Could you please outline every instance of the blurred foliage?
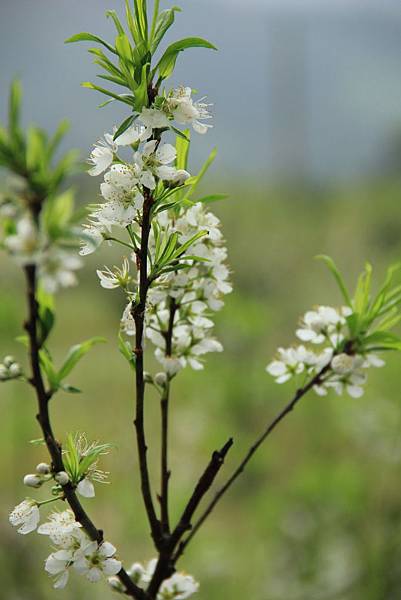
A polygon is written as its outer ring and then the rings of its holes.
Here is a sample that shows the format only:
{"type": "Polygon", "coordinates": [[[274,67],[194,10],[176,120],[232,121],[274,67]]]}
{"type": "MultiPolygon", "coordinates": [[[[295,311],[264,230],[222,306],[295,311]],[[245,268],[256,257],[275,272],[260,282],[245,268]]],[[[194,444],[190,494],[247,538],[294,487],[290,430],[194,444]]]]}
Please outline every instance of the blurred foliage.
{"type": "MultiPolygon", "coordinates": [[[[242,479],[210,519],[180,564],[201,581],[200,599],[221,600],[222,593],[232,600],[395,600],[401,598],[401,510],[399,488],[401,464],[401,401],[399,391],[399,356],[389,356],[386,369],[370,373],[366,396],[359,399],[308,396],[262,449],[242,479]]],[[[233,434],[236,444],[223,472],[227,473],[266,422],[281,408],[292,391],[276,386],[264,370],[279,344],[289,344],[299,315],[316,303],[340,304],[342,300],[324,266],[312,258],[319,253],[330,254],[351,282],[368,259],[379,273],[400,258],[401,240],[400,181],[380,180],[342,188],[283,187],[259,189],[244,182],[218,183],[233,196],[214,208],[222,219],[229,247],[235,291],[218,317],[218,335],[225,345],[225,353],[209,357],[204,374],[187,370],[174,383],[172,441],[173,514],[177,515],[211,451],[233,434]]],[[[98,486],[97,500],[85,502],[90,512],[119,550],[126,564],[153,557],[138,488],[138,473],[132,421],[134,396],[132,374],[119,354],[116,343],[118,323],[125,299],[99,288],[94,265],[114,263],[108,248],[88,259],[78,288],[60,295],[54,344],[55,358],[61,360],[67,347],[84,337],[104,335],[110,343],[95,347],[90,358],[77,368],[72,384],[85,392],[81,395],[60,394],[52,406],[56,430],[63,439],[68,431],[85,431],[89,438],[116,443],[116,447],[103,462],[111,474],[112,485],[98,486]]],[[[7,511],[26,495],[21,477],[45,457],[43,448],[29,446],[28,441],[38,436],[33,395],[20,382],[1,387],[1,485],[0,556],[1,597],[10,600],[47,600],[56,596],[42,567],[49,548],[41,536],[18,536],[7,523],[7,511]]],[[[0,353],[23,358],[23,350],[13,339],[20,333],[24,312],[23,281],[15,266],[1,257],[0,353]]],[[[158,482],[158,399],[150,390],[146,407],[154,488],[158,482]]],[[[70,585],[57,597],[104,600],[114,595],[100,584],[95,587],[74,576],[70,585]]]]}

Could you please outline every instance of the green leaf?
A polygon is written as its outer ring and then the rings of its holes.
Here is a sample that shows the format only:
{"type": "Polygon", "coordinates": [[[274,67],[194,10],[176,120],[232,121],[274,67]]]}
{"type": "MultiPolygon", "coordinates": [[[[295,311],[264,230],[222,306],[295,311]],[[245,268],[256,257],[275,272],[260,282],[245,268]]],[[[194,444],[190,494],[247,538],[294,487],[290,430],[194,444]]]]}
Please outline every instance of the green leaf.
{"type": "Polygon", "coordinates": [[[177,169],[181,170],[182,169],[187,170],[188,164],[188,160],[190,145],[190,130],[188,129],[183,132],[180,131],[180,134],[176,139],[176,153],[177,151],[176,165],[177,169]],[[185,135],[183,136],[181,134],[185,135]]]}
{"type": "Polygon", "coordinates": [[[324,255],[317,255],[316,258],[323,261],[329,269],[333,275],[337,283],[345,301],[348,306],[352,307],[352,302],[344,280],[331,257],[324,255]]]}
{"type": "Polygon", "coordinates": [[[195,242],[204,237],[208,235],[208,231],[200,231],[191,238],[186,242],[179,247],[174,253],[172,257],[172,259],[176,259],[180,257],[182,258],[186,250],[190,248],[195,242]]]}
{"type": "Polygon", "coordinates": [[[170,129],[180,138],[184,139],[185,141],[190,142],[190,139],[186,132],[184,132],[181,130],[172,125],[170,125],[170,129]]]}
{"type": "Polygon", "coordinates": [[[14,135],[19,132],[20,122],[20,116],[22,97],[22,86],[20,80],[14,80],[11,86],[9,100],[9,130],[11,135],[14,135]]]}
{"type": "Polygon", "coordinates": [[[40,364],[46,375],[49,385],[52,390],[57,390],[59,386],[59,382],[57,374],[55,369],[53,363],[51,356],[47,349],[43,348],[39,352],[40,364]]]}
{"type": "Polygon", "coordinates": [[[142,40],[147,44],[148,34],[147,7],[147,0],[134,0],[135,15],[136,19],[137,26],[141,36],[142,40]]]}
{"type": "Polygon", "coordinates": [[[224,194],[214,194],[205,196],[197,200],[197,202],[200,202],[206,204],[216,202],[225,199],[227,199],[230,195],[222,193],[224,194]]]}
{"type": "Polygon", "coordinates": [[[69,189],[58,196],[48,198],[45,203],[42,214],[42,223],[50,238],[55,240],[63,236],[66,228],[69,223],[74,211],[74,195],[73,190],[69,189]]]}
{"type": "Polygon", "coordinates": [[[80,344],[71,347],[66,359],[63,364],[61,368],[57,374],[57,379],[60,383],[64,378],[68,376],[76,365],[89,351],[95,344],[101,343],[105,343],[107,339],[100,337],[94,337],[80,344]]]}
{"type": "Polygon", "coordinates": [[[189,48],[197,47],[218,50],[215,46],[206,40],[196,37],[191,37],[183,39],[172,44],[168,47],[154,69],[153,73],[159,72],[159,79],[162,80],[166,79],[171,76],[179,53],[189,48]]]}
{"type": "Polygon", "coordinates": [[[106,17],[112,19],[115,25],[117,31],[119,35],[125,35],[125,32],[123,27],[121,23],[115,10],[107,10],[106,13],[106,17]]]}
{"type": "Polygon", "coordinates": [[[112,45],[105,41],[101,38],[97,36],[87,32],[83,32],[78,34],[74,35],[66,40],[65,39],[65,43],[72,43],[84,41],[88,41],[95,42],[99,43],[108,49],[111,53],[117,54],[116,50],[112,45]]]}
{"type": "Polygon", "coordinates": [[[119,350],[122,355],[128,362],[133,370],[134,372],[136,369],[136,364],[135,355],[132,350],[130,345],[129,342],[125,341],[121,334],[119,334],[118,341],[118,346],[119,350]]]}
{"type": "Polygon", "coordinates": [[[369,304],[371,287],[372,269],[371,265],[367,262],[364,272],[359,276],[357,285],[354,296],[353,303],[353,307],[356,312],[364,316],[369,304]]]}
{"type": "Polygon", "coordinates": [[[142,69],[141,80],[140,85],[136,88],[134,92],[135,98],[135,110],[140,113],[142,110],[142,108],[148,106],[149,101],[148,98],[148,76],[150,64],[144,65],[142,69]]]}
{"type": "Polygon", "coordinates": [[[177,6],[173,6],[172,8],[164,11],[160,13],[156,22],[155,21],[155,26],[151,36],[151,50],[154,54],[160,43],[164,37],[168,30],[173,24],[175,19],[175,12],[181,12],[181,8],[177,6]]]}
{"type": "Polygon", "coordinates": [[[73,386],[66,384],[61,384],[60,388],[67,393],[77,394],[82,393],[82,390],[73,386]]]}
{"type": "Polygon", "coordinates": [[[137,117],[138,116],[134,114],[134,115],[129,116],[119,127],[113,137],[114,141],[126,131],[134,122],[137,117]]]}
{"type": "Polygon", "coordinates": [[[193,177],[185,183],[191,187],[184,198],[184,201],[189,200],[195,193],[200,183],[217,156],[217,148],[213,149],[208,158],[205,162],[197,176],[193,177]]]}
{"type": "Polygon", "coordinates": [[[39,344],[41,347],[45,343],[49,336],[54,326],[55,322],[54,297],[46,292],[43,287],[39,287],[37,295],[37,300],[39,307],[39,325],[40,327],[39,344]]]}
{"type": "Polygon", "coordinates": [[[129,105],[129,106],[134,107],[135,105],[135,100],[134,96],[125,94],[117,94],[111,91],[101,87],[97,86],[90,82],[83,82],[81,85],[86,88],[94,90],[111,97],[115,100],[122,102],[129,105]]]}
{"type": "Polygon", "coordinates": [[[44,159],[47,152],[45,144],[45,139],[43,133],[36,126],[32,126],[28,128],[27,136],[26,159],[27,168],[31,171],[42,168],[44,165],[44,159]]]}
{"type": "Polygon", "coordinates": [[[65,135],[68,131],[70,126],[68,120],[64,119],[59,124],[57,128],[55,133],[51,139],[48,145],[47,154],[49,161],[51,159],[58,148],[61,142],[65,135]]]}

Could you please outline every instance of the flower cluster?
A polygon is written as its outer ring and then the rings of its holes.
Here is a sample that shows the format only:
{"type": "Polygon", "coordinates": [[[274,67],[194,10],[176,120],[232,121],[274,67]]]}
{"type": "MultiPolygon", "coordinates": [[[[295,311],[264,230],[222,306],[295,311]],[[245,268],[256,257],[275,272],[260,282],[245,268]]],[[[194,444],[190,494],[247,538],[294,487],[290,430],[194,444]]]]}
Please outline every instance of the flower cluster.
{"type": "Polygon", "coordinates": [[[33,219],[29,212],[23,212],[16,217],[15,228],[4,240],[4,246],[19,265],[25,266],[30,265],[37,265],[38,276],[45,291],[50,294],[57,292],[60,288],[73,286],[77,283],[76,272],[81,266],[81,260],[76,256],[75,251],[67,250],[50,238],[33,219]]]}
{"type": "Polygon", "coordinates": [[[173,120],[182,125],[191,125],[196,132],[202,135],[207,133],[208,129],[212,127],[211,124],[202,122],[213,118],[208,109],[211,104],[205,103],[203,97],[195,103],[192,98],[193,90],[189,87],[180,86],[179,88],[170,91],[170,93],[157,99],[155,103],[155,107],[149,108],[144,108],[141,113],[140,119],[147,129],[151,128],[160,129],[165,127],[169,127],[173,120]]]}
{"type": "Polygon", "coordinates": [[[54,587],[58,589],[66,586],[71,568],[83,575],[91,582],[97,582],[104,576],[116,575],[121,569],[121,562],[115,558],[116,548],[108,542],[99,543],[91,540],[82,528],[81,524],[77,522],[72,511],[68,509],[62,512],[55,512],[51,513],[48,521],[40,525],[40,504],[31,499],[26,499],[15,508],[10,515],[10,523],[15,526],[19,526],[18,533],[27,534],[37,529],[39,534],[48,536],[55,550],[48,557],[45,562],[45,569],[54,579],[54,587]]]}
{"type": "MultiPolygon", "coordinates": [[[[223,296],[233,291],[229,279],[229,270],[226,264],[227,253],[217,217],[205,209],[204,204],[200,203],[182,209],[173,219],[166,210],[157,216],[157,223],[162,233],[177,234],[183,244],[203,230],[207,233],[190,247],[191,257],[182,261],[178,270],[173,268],[153,281],[148,292],[147,307],[145,318],[145,336],[156,346],[155,355],[170,378],[187,365],[197,370],[203,368],[202,357],[209,352],[222,352],[222,345],[210,334],[214,324],[210,317],[213,311],[218,311],[223,305],[223,296]],[[172,340],[166,345],[170,330],[172,340]]],[[[97,271],[102,286],[106,289],[114,289],[120,287],[128,293],[128,303],[124,311],[121,322],[121,331],[129,336],[135,335],[135,324],[132,314],[136,291],[136,281],[130,274],[129,260],[125,259],[122,268],[106,269],[97,271]],[[133,283],[133,291],[129,290],[133,283]]],[[[154,253],[155,239],[152,233],[150,241],[150,254],[154,253]]]]}
{"type": "MultiPolygon", "coordinates": [[[[155,355],[168,375],[172,376],[187,365],[197,370],[202,369],[202,357],[209,352],[222,352],[222,346],[211,334],[214,324],[210,317],[213,311],[217,311],[223,307],[223,296],[233,291],[229,279],[229,270],[226,264],[227,252],[222,235],[218,218],[212,213],[206,210],[201,202],[187,209],[182,208],[172,227],[180,235],[180,239],[185,242],[204,229],[208,234],[197,240],[189,251],[198,259],[183,261],[188,263],[188,268],[167,273],[157,280],[149,290],[149,308],[146,321],[146,336],[156,346],[155,355]],[[166,337],[172,324],[172,346],[167,352],[166,337]]],[[[163,226],[169,227],[168,215],[162,212],[160,220],[163,226]]]]}
{"type": "MultiPolygon", "coordinates": [[[[199,585],[191,575],[177,572],[163,582],[157,595],[157,600],[185,600],[189,598],[199,590],[199,585]]],[[[157,559],[153,559],[144,566],[140,563],[134,563],[127,572],[136,585],[145,588],[150,582],[155,571],[157,563],[157,559]]],[[[112,588],[116,591],[124,593],[124,588],[118,577],[110,577],[108,581],[112,588]]]]}
{"type": "Polygon", "coordinates": [[[281,384],[296,376],[303,375],[305,379],[316,377],[319,373],[323,373],[314,387],[315,392],[320,395],[326,395],[331,388],[340,396],[345,390],[350,396],[357,398],[365,392],[363,386],[367,381],[366,369],[370,367],[380,367],[384,365],[384,361],[375,354],[370,352],[362,353],[356,352],[350,340],[350,335],[348,325],[348,319],[354,314],[350,307],[335,308],[326,306],[320,306],[313,310],[307,312],[302,319],[296,334],[301,341],[311,346],[300,345],[286,349],[279,347],[277,359],[272,361],[267,367],[268,373],[274,377],[277,383],[281,384]],[[314,348],[319,347],[319,352],[314,348]]]}
{"type": "Polygon", "coordinates": [[[12,356],[6,356],[0,364],[0,381],[6,381],[20,378],[22,374],[22,370],[21,367],[12,356]]]}
{"type": "Polygon", "coordinates": [[[91,167],[88,174],[95,176],[105,173],[100,189],[104,202],[95,206],[89,217],[89,223],[84,226],[81,255],[93,253],[109,235],[112,227],[126,228],[134,223],[143,205],[145,190],[154,191],[159,181],[170,187],[178,187],[184,185],[191,175],[186,170],[173,166],[177,156],[176,150],[170,143],[161,143],[155,134],[170,126],[172,120],[185,125],[191,124],[198,133],[205,133],[212,125],[200,122],[211,118],[207,103],[193,101],[191,88],[183,87],[157,98],[151,108],[143,108],[138,117],[139,124],[133,124],[116,137],[116,127],[94,146],[89,160],[91,167]],[[129,161],[125,161],[119,154],[120,150],[129,147],[133,150],[133,155],[129,161]]]}

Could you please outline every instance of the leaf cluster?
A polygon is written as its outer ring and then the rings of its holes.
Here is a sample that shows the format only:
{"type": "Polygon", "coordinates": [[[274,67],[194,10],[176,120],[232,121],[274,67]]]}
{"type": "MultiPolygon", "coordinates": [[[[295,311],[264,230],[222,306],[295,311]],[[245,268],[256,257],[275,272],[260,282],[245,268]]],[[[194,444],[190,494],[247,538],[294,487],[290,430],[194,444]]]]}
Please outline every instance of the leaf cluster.
{"type": "Polygon", "coordinates": [[[4,126],[0,125],[0,165],[7,168],[27,181],[29,192],[35,202],[39,199],[51,196],[60,185],[76,166],[77,152],[72,150],[63,155],[57,162],[55,159],[55,155],[69,127],[68,121],[62,121],[53,136],[49,137],[47,133],[39,127],[32,125],[25,132],[21,124],[21,113],[22,87],[20,81],[16,80],[12,84],[9,99],[8,124],[4,126]]]}
{"type": "Polygon", "coordinates": [[[332,259],[327,256],[319,256],[325,263],[333,275],[345,302],[353,312],[346,318],[353,350],[362,354],[376,351],[395,350],[401,350],[401,337],[390,330],[401,322],[400,306],[401,302],[401,284],[396,280],[401,270],[401,263],[388,267],[384,281],[375,294],[372,289],[372,280],[373,268],[368,262],[359,277],[353,294],[349,291],[342,275],[332,259]]]}
{"type": "MultiPolygon", "coordinates": [[[[114,43],[110,43],[96,35],[86,32],[79,33],[67,39],[65,43],[84,42],[93,42],[97,45],[88,50],[94,57],[94,62],[102,69],[99,78],[124,89],[123,94],[87,81],[83,86],[97,91],[107,96],[108,100],[100,106],[104,106],[113,101],[118,101],[130,106],[133,112],[141,112],[143,108],[151,105],[156,97],[161,83],[172,75],[179,54],[189,48],[200,47],[211,49],[216,49],[214,45],[200,37],[190,37],[174,42],[167,47],[158,59],[154,58],[163,39],[175,20],[175,14],[181,10],[177,5],[163,11],[159,10],[159,0],[155,0],[152,19],[149,18],[147,0],[134,0],[133,5],[130,0],[125,0],[125,28],[115,10],[107,10],[106,15],[113,21],[116,31],[114,43]]],[[[132,124],[133,117],[129,117],[118,130],[120,134],[132,124]]]]}

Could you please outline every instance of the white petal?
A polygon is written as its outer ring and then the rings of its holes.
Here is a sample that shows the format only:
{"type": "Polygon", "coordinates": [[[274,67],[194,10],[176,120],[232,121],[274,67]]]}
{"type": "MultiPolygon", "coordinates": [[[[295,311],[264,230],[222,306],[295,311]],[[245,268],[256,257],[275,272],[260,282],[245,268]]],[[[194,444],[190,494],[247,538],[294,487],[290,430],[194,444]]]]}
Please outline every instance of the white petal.
{"type": "Polygon", "coordinates": [[[109,542],[103,542],[99,549],[99,553],[100,555],[105,557],[109,557],[113,556],[116,552],[116,548],[109,542]]]}
{"type": "MultiPolygon", "coordinates": [[[[77,490],[80,495],[84,497],[91,498],[95,496],[95,489],[93,484],[89,479],[85,478],[81,481],[80,481],[77,487],[77,490]]],[[[102,286],[104,287],[102,282],[101,282],[102,286]]],[[[115,287],[119,287],[117,286],[112,286],[115,287]]]]}
{"type": "Polygon", "coordinates": [[[99,568],[95,567],[93,567],[86,573],[86,577],[90,582],[94,583],[102,579],[102,572],[99,568]]]}
{"type": "Polygon", "coordinates": [[[156,153],[157,160],[161,163],[165,165],[169,164],[176,159],[177,153],[175,147],[170,144],[162,144],[158,149],[156,153]]]}
{"type": "Polygon", "coordinates": [[[121,570],[122,564],[121,562],[117,560],[112,558],[108,558],[103,562],[102,567],[103,572],[107,575],[116,575],[121,570]]]}
{"type": "Polygon", "coordinates": [[[61,589],[65,588],[69,578],[69,574],[68,570],[65,570],[60,576],[56,578],[54,585],[55,590],[56,589],[61,589]]]}
{"type": "Polygon", "coordinates": [[[140,176],[140,180],[141,184],[151,190],[155,189],[156,185],[155,179],[153,175],[148,171],[143,171],[140,176]]]}

